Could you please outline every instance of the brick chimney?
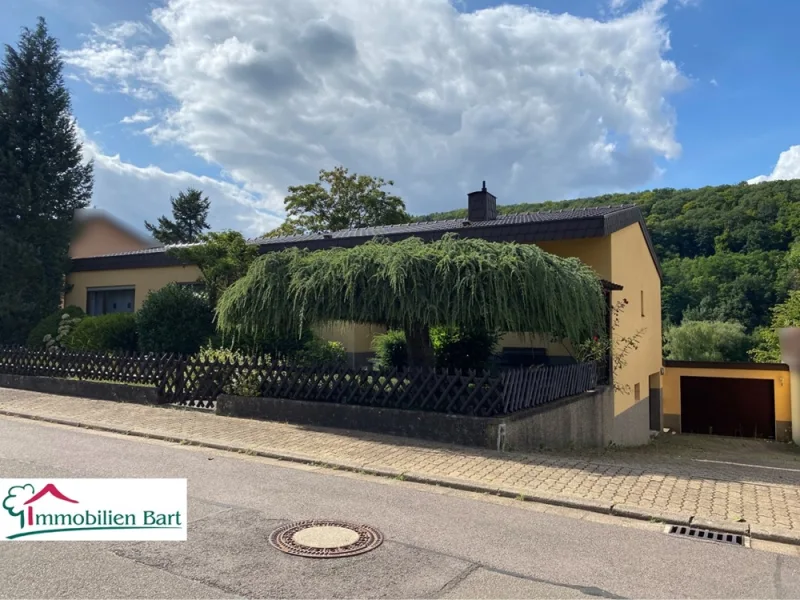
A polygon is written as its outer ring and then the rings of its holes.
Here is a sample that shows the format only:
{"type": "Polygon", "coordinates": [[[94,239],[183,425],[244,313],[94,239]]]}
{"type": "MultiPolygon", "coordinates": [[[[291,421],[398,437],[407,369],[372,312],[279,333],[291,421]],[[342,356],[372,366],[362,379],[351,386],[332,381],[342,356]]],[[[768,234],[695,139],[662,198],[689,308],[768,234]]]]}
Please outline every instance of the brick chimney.
{"type": "Polygon", "coordinates": [[[496,197],[487,191],[485,180],[480,191],[473,192],[468,194],[468,221],[482,221],[495,220],[497,217],[496,197]]]}

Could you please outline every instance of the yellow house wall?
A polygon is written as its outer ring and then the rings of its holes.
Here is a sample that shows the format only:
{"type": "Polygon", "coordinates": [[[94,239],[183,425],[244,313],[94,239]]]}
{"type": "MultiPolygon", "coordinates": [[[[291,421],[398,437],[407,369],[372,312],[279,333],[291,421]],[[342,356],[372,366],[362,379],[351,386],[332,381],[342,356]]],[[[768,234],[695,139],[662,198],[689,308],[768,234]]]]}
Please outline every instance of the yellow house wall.
{"type": "Polygon", "coordinates": [[[345,323],[332,323],[319,326],[314,329],[316,334],[328,340],[341,343],[348,353],[359,354],[372,352],[372,341],[374,336],[382,334],[386,332],[386,328],[381,326],[376,325],[345,323]]]}
{"type": "Polygon", "coordinates": [[[81,224],[76,236],[70,244],[69,253],[70,258],[81,258],[108,254],[141,250],[148,247],[145,243],[104,219],[96,218],[81,224]]]}
{"type": "MultiPolygon", "coordinates": [[[[775,409],[775,421],[791,422],[791,395],[789,371],[783,370],[737,369],[692,368],[686,367],[665,367],[665,373],[662,379],[663,408],[666,421],[668,417],[681,417],[681,377],[710,377],[748,379],[770,380],[774,381],[775,409]]],[[[677,422],[673,418],[671,422],[677,422]]]]}
{"type": "Polygon", "coordinates": [[[615,416],[633,407],[638,402],[635,398],[635,385],[639,385],[639,403],[649,398],[650,376],[659,374],[662,364],[661,282],[639,224],[635,223],[610,235],[611,270],[608,278],[611,282],[623,286],[623,290],[612,293],[612,305],[627,298],[628,304],[619,315],[619,325],[613,329],[614,344],[618,352],[623,347],[622,340],[633,336],[639,331],[643,331],[637,348],[629,352],[625,358],[626,364],[614,374],[618,388],[615,392],[615,416]]]}
{"type": "Polygon", "coordinates": [[[83,271],[70,273],[67,277],[67,284],[72,286],[65,298],[65,305],[75,305],[86,311],[87,290],[91,288],[121,286],[133,286],[135,290],[134,296],[135,310],[139,310],[148,293],[159,289],[172,282],[185,283],[196,282],[200,276],[200,270],[194,265],[155,268],[96,271],[83,271]]]}
{"type": "Polygon", "coordinates": [[[543,251],[562,257],[575,257],[594,269],[602,279],[610,280],[612,272],[611,237],[599,237],[591,238],[542,242],[537,244],[543,251]]]}

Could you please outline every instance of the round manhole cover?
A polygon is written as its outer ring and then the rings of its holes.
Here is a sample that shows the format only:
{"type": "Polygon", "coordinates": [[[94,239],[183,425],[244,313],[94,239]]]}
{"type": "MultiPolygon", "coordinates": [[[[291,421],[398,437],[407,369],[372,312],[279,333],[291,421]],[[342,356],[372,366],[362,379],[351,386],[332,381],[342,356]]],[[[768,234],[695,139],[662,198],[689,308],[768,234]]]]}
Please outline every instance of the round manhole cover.
{"type": "Polygon", "coordinates": [[[383,542],[383,535],[374,528],[364,525],[356,525],[337,521],[319,520],[310,520],[287,524],[273,531],[269,539],[270,543],[279,550],[292,555],[315,558],[334,558],[354,556],[376,549],[383,542]]]}

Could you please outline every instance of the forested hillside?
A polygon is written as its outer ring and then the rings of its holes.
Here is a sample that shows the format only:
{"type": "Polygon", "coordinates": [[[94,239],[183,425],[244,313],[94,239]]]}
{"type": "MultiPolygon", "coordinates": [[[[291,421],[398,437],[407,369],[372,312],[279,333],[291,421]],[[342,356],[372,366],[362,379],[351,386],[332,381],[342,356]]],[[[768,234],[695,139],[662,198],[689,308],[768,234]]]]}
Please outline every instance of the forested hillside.
{"type": "MultiPolygon", "coordinates": [[[[768,182],[756,185],[743,184],[680,190],[658,189],[637,193],[608,195],[567,201],[509,205],[497,207],[502,214],[605,205],[636,204],[642,209],[664,270],[663,295],[663,318],[669,323],[678,324],[685,320],[734,321],[743,324],[748,332],[770,324],[772,307],[786,300],[790,290],[795,289],[796,272],[800,262],[800,245],[791,253],[793,244],[800,236],[800,180],[768,182]]],[[[466,217],[466,209],[444,213],[437,213],[418,218],[424,220],[466,217]]]]}

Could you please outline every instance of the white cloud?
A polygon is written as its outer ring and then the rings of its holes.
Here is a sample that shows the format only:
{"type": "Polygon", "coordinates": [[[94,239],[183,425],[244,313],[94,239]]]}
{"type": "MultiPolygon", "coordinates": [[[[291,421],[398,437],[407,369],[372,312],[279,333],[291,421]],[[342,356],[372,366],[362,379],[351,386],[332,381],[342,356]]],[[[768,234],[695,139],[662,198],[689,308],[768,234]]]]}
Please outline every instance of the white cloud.
{"type": "Polygon", "coordinates": [[[130,115],[123,118],[120,122],[122,124],[128,124],[145,123],[151,121],[154,117],[147,111],[137,111],[134,115],[130,115]]]}
{"type": "Polygon", "coordinates": [[[753,184],[761,183],[767,181],[783,180],[800,179],[800,145],[795,145],[780,154],[779,158],[771,174],[767,175],[762,175],[749,180],[748,183],[753,184]]]}
{"type": "Polygon", "coordinates": [[[314,180],[319,169],[342,163],[355,171],[394,179],[413,213],[464,206],[464,195],[485,180],[504,203],[558,198],[582,192],[631,188],[645,183],[657,174],[656,159],[680,154],[669,97],[685,84],[675,64],[664,58],[670,41],[658,0],[606,22],[542,12],[529,7],[504,5],[468,13],[458,12],[448,0],[301,0],[284,4],[269,0],[172,0],[151,12],[150,23],[95,34],[79,49],[65,52],[65,60],[89,80],[127,93],[164,98],[172,107],[146,129],[154,143],[181,144],[259,194],[314,180]],[[124,34],[158,28],[165,41],[158,46],[126,38],[124,34]]]}
{"type": "Polygon", "coordinates": [[[719,84],[715,78],[712,78],[709,83],[715,87],[718,87],[719,84]]]}
{"type": "Polygon", "coordinates": [[[94,182],[93,205],[110,211],[135,227],[144,230],[144,220],[154,222],[162,214],[170,215],[169,198],[190,187],[200,188],[211,201],[209,220],[213,229],[237,229],[243,231],[247,236],[256,237],[279,225],[283,218],[268,207],[278,205],[279,198],[273,195],[263,194],[236,183],[183,171],[168,172],[154,165],[142,167],[123,161],[119,155],[107,155],[97,143],[88,138],[85,132],[79,129],[85,160],[94,159],[94,182]]]}

